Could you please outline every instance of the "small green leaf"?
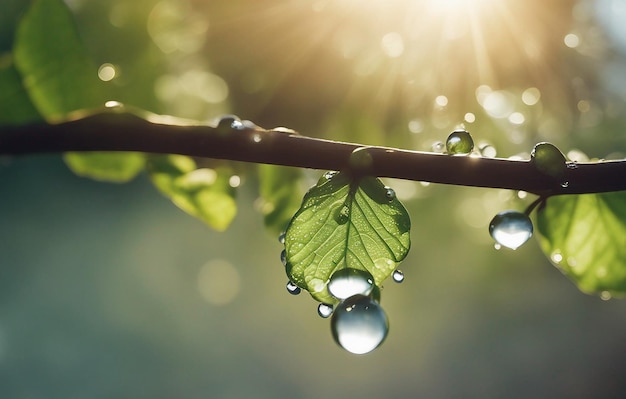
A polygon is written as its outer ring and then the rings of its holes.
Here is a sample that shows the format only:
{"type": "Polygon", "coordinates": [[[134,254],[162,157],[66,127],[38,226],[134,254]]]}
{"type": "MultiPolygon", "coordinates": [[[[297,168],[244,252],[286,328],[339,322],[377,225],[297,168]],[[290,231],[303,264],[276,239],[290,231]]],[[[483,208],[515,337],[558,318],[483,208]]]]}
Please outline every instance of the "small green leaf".
{"type": "Polygon", "coordinates": [[[48,119],[62,118],[68,113],[75,110],[100,106],[107,100],[104,83],[97,78],[97,66],[89,57],[79,37],[71,12],[62,0],[35,0],[22,19],[17,30],[14,48],[15,64],[22,77],[24,86],[27,90],[32,101],[42,115],[48,119]]]}
{"type": "Polygon", "coordinates": [[[222,231],[226,230],[236,215],[236,203],[234,197],[234,190],[228,182],[232,174],[228,168],[217,170],[206,168],[197,168],[193,159],[180,155],[160,155],[150,157],[149,164],[150,175],[153,182],[160,191],[171,199],[173,203],[189,214],[202,220],[215,230],[222,231]]]}
{"type": "Polygon", "coordinates": [[[301,177],[301,170],[294,168],[264,164],[258,165],[259,183],[259,190],[262,201],[261,210],[264,216],[265,225],[276,233],[283,232],[294,214],[298,210],[301,200],[301,191],[299,186],[299,182],[301,177]]]}
{"type": "Polygon", "coordinates": [[[69,168],[77,175],[91,178],[95,180],[119,183],[127,182],[134,178],[145,167],[145,154],[134,152],[97,152],[83,153],[71,152],[64,154],[64,159],[69,168]]]}
{"type": "Polygon", "coordinates": [[[331,275],[337,270],[347,268],[367,271],[371,274],[377,287],[394,272],[398,263],[406,257],[410,247],[410,220],[407,211],[395,197],[392,190],[384,186],[378,178],[364,177],[357,180],[344,173],[327,173],[305,196],[301,207],[295,215],[287,229],[285,239],[287,270],[288,277],[296,284],[309,292],[318,301],[331,304],[338,301],[328,291],[327,286],[331,275]]]}
{"type": "Polygon", "coordinates": [[[613,193],[591,194],[552,197],[548,199],[545,206],[539,210],[537,227],[540,234],[540,243],[544,252],[560,270],[575,282],[583,292],[617,296],[626,295],[626,192],[615,192],[613,193]]]}

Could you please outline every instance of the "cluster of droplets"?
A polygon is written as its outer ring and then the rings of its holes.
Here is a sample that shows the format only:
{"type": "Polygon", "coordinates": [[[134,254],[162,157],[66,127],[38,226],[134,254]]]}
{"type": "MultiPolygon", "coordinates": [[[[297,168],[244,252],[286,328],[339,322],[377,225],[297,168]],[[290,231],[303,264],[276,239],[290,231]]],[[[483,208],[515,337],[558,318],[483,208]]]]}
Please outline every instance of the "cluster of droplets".
{"type": "MultiPolygon", "coordinates": [[[[339,346],[354,354],[364,354],[370,352],[380,346],[388,334],[389,326],[387,316],[380,304],[380,290],[375,283],[374,277],[366,270],[350,268],[342,268],[335,271],[330,277],[326,285],[329,294],[339,302],[335,305],[327,303],[319,303],[317,309],[318,315],[323,318],[331,318],[331,328],[332,336],[339,346]]],[[[335,219],[340,225],[349,221],[350,207],[344,204],[335,211],[335,219]]],[[[303,289],[290,279],[285,286],[289,294],[296,295],[300,294],[303,289]]],[[[393,281],[397,283],[403,282],[405,277],[403,271],[395,270],[392,274],[393,281]]],[[[385,186],[385,195],[388,201],[392,203],[396,198],[395,190],[385,186]]],[[[282,265],[287,266],[286,250],[282,249],[280,256],[282,265]]],[[[322,177],[328,180],[335,176],[338,172],[327,172],[322,177]]],[[[281,244],[285,245],[285,231],[277,238],[281,244]]]]}

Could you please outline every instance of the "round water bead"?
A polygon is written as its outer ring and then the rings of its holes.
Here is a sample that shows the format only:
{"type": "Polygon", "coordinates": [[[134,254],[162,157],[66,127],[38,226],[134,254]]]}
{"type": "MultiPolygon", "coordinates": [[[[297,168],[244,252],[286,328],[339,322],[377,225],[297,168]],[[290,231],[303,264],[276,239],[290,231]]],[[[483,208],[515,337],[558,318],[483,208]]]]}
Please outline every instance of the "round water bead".
{"type": "Polygon", "coordinates": [[[405,277],[403,272],[399,270],[395,270],[392,275],[392,278],[395,282],[400,283],[404,281],[405,277]]]}
{"type": "Polygon", "coordinates": [[[291,281],[288,281],[287,285],[286,283],[286,288],[289,293],[293,295],[297,295],[301,293],[301,288],[291,281]]]}
{"type": "Polygon", "coordinates": [[[371,274],[364,270],[346,268],[335,271],[330,278],[327,288],[331,295],[339,299],[345,299],[357,294],[368,295],[371,293],[374,284],[374,280],[371,274]]]}
{"type": "Polygon", "coordinates": [[[286,257],[286,250],[283,249],[281,252],[280,256],[281,262],[284,265],[282,266],[286,266],[287,262],[286,257]]]}
{"type": "Polygon", "coordinates": [[[389,202],[391,202],[396,198],[396,194],[394,190],[393,189],[389,187],[385,187],[386,192],[385,193],[386,197],[389,202]]]}
{"type": "Polygon", "coordinates": [[[278,240],[280,244],[285,244],[285,242],[286,232],[284,231],[278,236],[278,240]]]}
{"type": "Polygon", "coordinates": [[[508,210],[499,213],[493,218],[489,226],[489,233],[498,244],[515,250],[526,242],[533,235],[533,226],[531,220],[526,214],[512,210],[508,210]]]}
{"type": "Polygon", "coordinates": [[[338,344],[343,348],[348,351],[355,354],[365,354],[375,349],[383,342],[387,335],[389,327],[387,316],[380,305],[367,296],[361,295],[354,295],[339,304],[333,314],[331,321],[331,329],[333,337],[338,344]]]}
{"type": "Polygon", "coordinates": [[[531,153],[531,161],[540,172],[560,180],[564,179],[567,171],[567,164],[566,159],[562,152],[557,147],[550,143],[546,142],[543,142],[536,144],[531,153]]]}
{"type": "Polygon", "coordinates": [[[319,303],[317,311],[318,311],[318,315],[323,318],[326,318],[330,317],[333,312],[333,306],[329,304],[321,303],[319,303]]]}
{"type": "Polygon", "coordinates": [[[446,141],[446,149],[449,154],[460,155],[466,155],[471,153],[474,147],[474,142],[469,132],[462,130],[454,130],[448,137],[446,141]]]}
{"type": "Polygon", "coordinates": [[[224,115],[219,118],[216,128],[220,133],[227,133],[234,129],[241,129],[243,126],[241,119],[235,115],[224,115]]]}

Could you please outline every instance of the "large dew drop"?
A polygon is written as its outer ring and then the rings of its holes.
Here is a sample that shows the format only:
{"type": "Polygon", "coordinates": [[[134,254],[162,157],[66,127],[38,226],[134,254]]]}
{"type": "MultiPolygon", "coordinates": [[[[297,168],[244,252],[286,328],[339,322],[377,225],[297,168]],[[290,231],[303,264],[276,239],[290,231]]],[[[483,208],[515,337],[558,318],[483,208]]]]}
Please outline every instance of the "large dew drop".
{"type": "Polygon", "coordinates": [[[495,241],[501,245],[515,250],[526,242],[533,235],[533,226],[531,220],[526,214],[517,211],[509,210],[498,213],[492,220],[489,226],[489,232],[495,241]]]}
{"type": "Polygon", "coordinates": [[[363,295],[356,295],[347,299],[338,305],[332,316],[331,323],[331,329],[333,337],[338,344],[343,348],[348,351],[355,354],[365,354],[375,349],[383,342],[387,335],[389,327],[387,317],[380,305],[368,297],[363,295]]]}
{"type": "Polygon", "coordinates": [[[365,295],[369,295],[373,288],[374,280],[371,274],[364,270],[347,268],[335,271],[330,278],[327,288],[331,295],[339,299],[345,299],[357,294],[365,295]]]}
{"type": "Polygon", "coordinates": [[[464,130],[454,130],[448,137],[446,141],[446,149],[449,154],[458,155],[466,155],[472,152],[474,147],[474,143],[470,133],[464,130]]]}
{"type": "Polygon", "coordinates": [[[287,285],[286,283],[286,288],[289,293],[293,295],[297,295],[301,293],[301,288],[291,281],[288,281],[287,285]]]}

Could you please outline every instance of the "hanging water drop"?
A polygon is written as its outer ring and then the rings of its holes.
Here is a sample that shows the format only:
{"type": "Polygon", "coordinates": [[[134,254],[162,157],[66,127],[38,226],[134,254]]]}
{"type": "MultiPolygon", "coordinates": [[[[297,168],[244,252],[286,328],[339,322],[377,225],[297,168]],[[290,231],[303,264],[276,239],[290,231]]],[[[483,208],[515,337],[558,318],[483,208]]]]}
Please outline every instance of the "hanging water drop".
{"type": "Polygon", "coordinates": [[[389,327],[387,317],[380,305],[368,297],[363,295],[354,295],[339,304],[332,317],[331,322],[331,329],[333,337],[338,344],[343,348],[348,351],[355,354],[364,354],[370,352],[379,346],[383,342],[387,335],[389,327]]]}
{"type": "Polygon", "coordinates": [[[301,293],[301,288],[291,281],[288,281],[287,285],[286,283],[286,288],[289,293],[293,295],[297,295],[301,293]]]}
{"type": "Polygon", "coordinates": [[[389,202],[391,202],[396,198],[396,194],[394,190],[393,189],[389,187],[385,187],[386,192],[385,193],[386,197],[389,202]]]}
{"type": "Polygon", "coordinates": [[[321,303],[319,303],[317,311],[318,311],[318,315],[323,318],[326,318],[330,317],[333,312],[333,306],[329,304],[321,303]]]}
{"type": "Polygon", "coordinates": [[[342,225],[346,223],[349,219],[350,215],[350,208],[346,205],[342,205],[342,206],[338,208],[335,214],[335,220],[338,224],[342,225]]]}
{"type": "Polygon", "coordinates": [[[330,278],[327,287],[330,294],[339,299],[345,299],[357,294],[365,295],[369,295],[372,290],[374,284],[374,280],[371,274],[364,270],[348,268],[335,271],[330,278]]]}
{"type": "Polygon", "coordinates": [[[405,277],[403,272],[399,270],[395,270],[392,275],[392,279],[397,283],[400,283],[404,281],[405,277]]]}
{"type": "Polygon", "coordinates": [[[448,137],[446,141],[446,149],[449,154],[458,155],[466,155],[472,152],[474,147],[474,143],[470,133],[464,130],[454,130],[448,137]]]}
{"type": "Polygon", "coordinates": [[[286,232],[283,231],[278,237],[278,239],[279,243],[284,245],[285,244],[285,240],[286,232]]]}
{"type": "Polygon", "coordinates": [[[565,181],[561,183],[561,187],[564,188],[568,188],[569,186],[569,182],[567,181],[565,181]]]}
{"type": "Polygon", "coordinates": [[[526,214],[517,211],[509,210],[498,213],[492,220],[489,226],[489,232],[496,242],[503,246],[510,248],[514,250],[524,244],[533,234],[533,226],[531,220],[526,214]]]}
{"type": "Polygon", "coordinates": [[[284,265],[282,266],[286,266],[286,250],[283,249],[281,252],[280,256],[281,262],[284,265]]]}

